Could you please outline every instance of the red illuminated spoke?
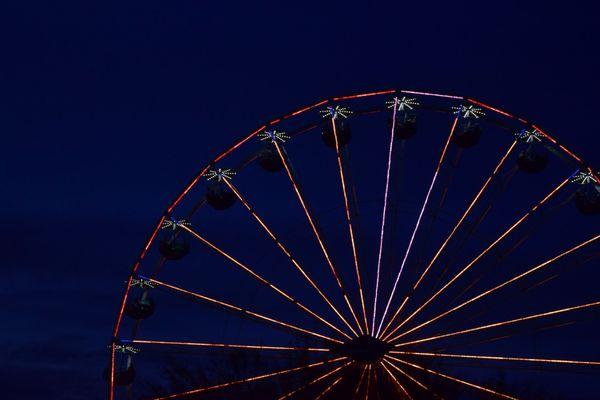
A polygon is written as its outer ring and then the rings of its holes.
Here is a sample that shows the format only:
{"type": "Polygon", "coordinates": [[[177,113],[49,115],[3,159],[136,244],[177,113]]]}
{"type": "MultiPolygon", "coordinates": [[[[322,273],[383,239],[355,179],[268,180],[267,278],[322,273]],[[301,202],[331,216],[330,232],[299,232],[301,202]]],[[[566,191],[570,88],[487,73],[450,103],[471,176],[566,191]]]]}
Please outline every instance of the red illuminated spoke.
{"type": "Polygon", "coordinates": [[[428,369],[419,365],[413,364],[394,357],[389,356],[388,358],[402,364],[410,366],[414,368],[428,373],[436,376],[441,377],[466,386],[491,394],[495,396],[512,400],[519,400],[514,397],[470,382],[456,378],[452,376],[444,374],[443,373],[428,369]]]}
{"type": "Polygon", "coordinates": [[[380,364],[387,373],[391,379],[395,382],[398,387],[404,394],[409,400],[412,400],[412,397],[405,388],[399,381],[396,377],[390,370],[385,363],[381,362],[380,364]]]}
{"type": "Polygon", "coordinates": [[[377,368],[373,368],[373,386],[375,390],[375,394],[374,398],[377,399],[379,396],[379,392],[378,394],[377,390],[379,387],[378,382],[379,378],[378,377],[377,368]]]}
{"type": "MultiPolygon", "coordinates": [[[[491,182],[497,175],[501,168],[504,164],[508,157],[512,152],[518,142],[515,140],[496,166],[491,175],[486,180],[481,188],[457,222],[449,234],[428,264],[425,269],[412,288],[412,291],[416,290],[433,265],[437,260],[459,228],[462,224],[491,182]]],[[[382,336],[386,334],[387,331],[398,316],[406,303],[410,299],[410,294],[408,294],[403,301],[400,307],[399,307],[382,332],[382,336]]]]}
{"type": "Polygon", "coordinates": [[[328,393],[337,385],[339,384],[339,383],[342,379],[342,377],[341,377],[336,380],[330,385],[321,392],[315,399],[315,400],[319,400],[321,399],[328,393]]]}
{"type": "MultiPolygon", "coordinates": [[[[336,124],[334,116],[331,119],[332,128],[334,136],[338,167],[344,202],[349,233],[353,256],[355,270],[363,315],[364,325],[367,333],[369,332],[364,295],[361,276],[359,266],[357,250],[355,240],[354,230],[352,222],[347,192],[346,182],[340,149],[336,124]]],[[[364,332],[355,314],[353,314],[357,324],[362,334],[364,332]]]]}
{"type": "Polygon", "coordinates": [[[563,187],[569,182],[568,178],[563,181],[538,203],[514,223],[485,249],[455,275],[443,286],[390,332],[385,336],[385,340],[390,337],[413,318],[435,299],[457,280],[493,248],[506,237],[532,214],[548,201],[550,199],[563,187]]]}
{"type": "MultiPolygon", "coordinates": [[[[356,314],[349,300],[346,290],[345,290],[340,277],[337,272],[314,221],[309,211],[305,200],[301,192],[298,184],[286,155],[280,145],[275,140],[273,143],[283,164],[298,199],[302,207],[313,232],[318,242],[322,252],[333,275],[345,301],[348,308],[356,321],[357,319],[356,314]]],[[[359,330],[360,328],[360,324],[358,324],[359,330]]],[[[358,336],[356,332],[353,333],[358,336]]]]}
{"type": "MultiPolygon", "coordinates": [[[[418,386],[427,391],[431,393],[434,397],[438,398],[442,398],[438,395],[432,392],[432,390],[421,382],[407,373],[399,367],[388,360],[384,359],[383,361],[388,365],[397,371],[410,380],[418,386]]],[[[389,356],[384,356],[387,357],[389,356]]]]}
{"type": "Polygon", "coordinates": [[[314,289],[324,300],[335,313],[344,323],[350,330],[354,332],[352,327],[321,289],[318,286],[315,282],[300,265],[294,256],[289,250],[278,238],[259,215],[255,211],[232,183],[225,179],[224,181],[234,193],[267,234],[284,254],[288,257],[294,266],[314,289]]]}
{"type": "Polygon", "coordinates": [[[126,340],[121,342],[125,343],[151,345],[177,346],[194,347],[209,348],[258,350],[285,351],[321,352],[329,352],[330,350],[326,348],[300,347],[282,346],[251,345],[243,344],[210,343],[200,342],[163,341],[155,340],[149,340],[135,339],[133,340],[126,340]]]}
{"type": "Polygon", "coordinates": [[[197,233],[187,226],[183,225],[180,227],[187,231],[200,241],[224,257],[259,281],[259,282],[268,287],[313,317],[323,323],[343,336],[349,339],[351,337],[319,315],[273,284],[236,259],[197,233]]]}
{"type": "Polygon", "coordinates": [[[341,370],[347,366],[352,362],[350,361],[346,363],[322,375],[321,375],[304,385],[285,394],[276,400],[283,400],[289,398],[302,391],[313,385],[318,382],[332,375],[341,370]]]}
{"type": "Polygon", "coordinates": [[[362,371],[355,390],[353,397],[353,399],[356,399],[358,395],[363,381],[364,381],[365,375],[367,371],[368,367],[369,366],[365,364],[363,367],[362,371]]]}
{"type": "Polygon", "coordinates": [[[485,291],[462,303],[408,330],[392,338],[391,341],[394,341],[418,330],[454,312],[482,298],[495,292],[500,289],[525,277],[537,271],[550,265],[556,261],[600,239],[600,235],[598,235],[573,247],[559,254],[512,278],[490,289],[485,291]]]}
{"type": "Polygon", "coordinates": [[[365,395],[365,400],[368,400],[371,386],[371,382],[373,371],[372,364],[369,364],[368,366],[367,379],[367,383],[365,395]]]}
{"type": "Polygon", "coordinates": [[[600,361],[589,361],[573,360],[557,359],[537,358],[515,357],[496,356],[484,355],[449,354],[443,353],[414,352],[400,351],[392,351],[389,353],[397,354],[417,356],[439,358],[448,358],[467,359],[480,360],[501,361],[516,362],[539,363],[557,364],[581,366],[600,366],[600,361]]]}
{"type": "Polygon", "coordinates": [[[169,289],[192,297],[203,301],[210,304],[215,305],[230,311],[236,312],[245,316],[249,316],[264,322],[277,325],[290,330],[322,339],[339,344],[343,343],[342,341],[302,328],[255,312],[226,302],[219,300],[194,292],[168,284],[154,279],[148,281],[155,285],[161,286],[169,289]]]}
{"type": "Polygon", "coordinates": [[[242,379],[205,387],[200,388],[153,399],[156,400],[163,400],[183,397],[195,394],[222,389],[241,384],[254,382],[277,376],[279,376],[295,372],[312,368],[329,364],[343,360],[345,357],[341,357],[331,360],[318,362],[302,366],[254,376],[249,378],[242,379]]]}
{"type": "Polygon", "coordinates": [[[414,344],[426,342],[469,333],[513,324],[545,317],[557,315],[574,311],[600,306],[600,301],[581,305],[565,308],[518,318],[500,322],[485,325],[477,327],[453,332],[429,337],[407,342],[396,344],[395,347],[401,347],[414,344]]]}
{"type": "MultiPolygon", "coordinates": [[[[378,327],[376,336],[379,337],[386,316],[396,291],[399,280],[411,250],[423,216],[428,204],[431,193],[435,184],[443,163],[449,145],[457,125],[460,113],[454,119],[453,123],[438,162],[431,182],[414,228],[396,278],[378,327]]],[[[374,317],[376,314],[374,311],[374,317]]]]}

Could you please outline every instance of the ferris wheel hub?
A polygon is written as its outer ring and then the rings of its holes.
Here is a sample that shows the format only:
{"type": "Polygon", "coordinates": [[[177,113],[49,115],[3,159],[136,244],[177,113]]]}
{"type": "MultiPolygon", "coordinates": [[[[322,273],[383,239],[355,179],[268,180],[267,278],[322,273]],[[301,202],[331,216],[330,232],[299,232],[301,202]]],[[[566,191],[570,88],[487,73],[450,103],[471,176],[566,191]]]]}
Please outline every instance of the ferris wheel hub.
{"type": "Polygon", "coordinates": [[[391,344],[370,335],[362,335],[333,349],[333,351],[342,355],[348,357],[357,362],[367,364],[375,363],[385,356],[391,348],[391,344]]]}

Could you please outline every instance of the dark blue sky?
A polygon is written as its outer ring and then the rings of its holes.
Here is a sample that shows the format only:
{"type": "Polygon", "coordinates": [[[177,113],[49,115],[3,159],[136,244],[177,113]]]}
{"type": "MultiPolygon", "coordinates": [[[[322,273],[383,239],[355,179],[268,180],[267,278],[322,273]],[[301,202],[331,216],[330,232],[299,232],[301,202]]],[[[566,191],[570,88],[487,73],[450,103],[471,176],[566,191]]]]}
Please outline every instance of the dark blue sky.
{"type": "Polygon", "coordinates": [[[331,2],[327,4],[227,2],[204,4],[197,2],[48,2],[22,1],[5,4],[0,32],[3,38],[0,72],[0,128],[3,144],[0,173],[3,190],[0,227],[3,258],[0,281],[2,317],[0,380],[11,397],[24,398],[101,399],[103,381],[99,379],[123,281],[149,229],[166,205],[206,160],[232,141],[270,118],[328,96],[389,87],[422,89],[466,95],[503,106],[542,125],[593,164],[598,166],[597,93],[600,89],[597,10],[583,3],[515,2],[331,2]]]}

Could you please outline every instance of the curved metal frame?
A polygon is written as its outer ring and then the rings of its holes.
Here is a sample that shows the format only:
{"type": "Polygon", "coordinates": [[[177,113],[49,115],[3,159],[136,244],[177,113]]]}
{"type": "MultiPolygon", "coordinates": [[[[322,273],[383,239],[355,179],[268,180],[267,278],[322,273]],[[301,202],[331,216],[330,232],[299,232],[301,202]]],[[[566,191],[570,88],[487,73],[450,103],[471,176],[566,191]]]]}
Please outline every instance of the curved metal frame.
{"type": "MultiPolygon", "coordinates": [[[[112,400],[115,394],[114,390],[115,384],[115,360],[120,326],[122,321],[125,308],[131,289],[133,280],[137,275],[139,268],[147,253],[150,247],[156,239],[158,232],[165,220],[175,208],[199,182],[201,177],[213,166],[250,140],[268,129],[276,127],[279,123],[293,117],[297,116],[321,106],[330,105],[340,101],[347,101],[361,98],[397,94],[414,95],[428,97],[437,97],[451,99],[483,108],[496,114],[501,117],[516,121],[525,126],[530,127],[536,130],[546,138],[550,144],[570,159],[582,170],[589,171],[598,180],[593,169],[585,163],[583,159],[574,153],[557,140],[544,131],[539,126],[513,114],[498,108],[468,97],[450,95],[408,90],[399,90],[392,89],[335,97],[320,101],[274,119],[236,141],[233,145],[216,156],[202,168],[168,206],[163,214],[158,220],[154,228],[146,241],[133,265],[123,294],[121,300],[120,306],[113,329],[113,339],[110,347],[109,390],[108,398],[112,400]]],[[[338,140],[334,118],[331,118],[335,140],[337,157],[339,168],[340,179],[342,184],[349,232],[352,239],[353,253],[357,277],[360,285],[360,278],[359,265],[354,242],[352,221],[348,205],[348,199],[345,184],[344,170],[340,156],[340,150],[338,144],[338,140]]],[[[382,332],[382,326],[384,323],[395,289],[394,285],[394,290],[389,298],[384,314],[381,318],[379,326],[377,328],[375,321],[377,317],[376,307],[377,303],[377,297],[375,298],[372,324],[370,328],[370,332],[374,335],[390,338],[408,319],[388,333],[388,330],[397,315],[406,302],[407,299],[403,302],[398,311],[385,327],[382,332]]],[[[360,286],[360,291],[362,306],[362,314],[361,316],[364,321],[360,322],[346,297],[346,301],[351,311],[359,331],[369,333],[369,324],[367,318],[362,290],[362,286],[360,286]]],[[[381,363],[384,372],[389,375],[399,384],[392,372],[386,366],[391,366],[396,370],[409,377],[414,382],[418,382],[392,362],[396,361],[409,366],[415,367],[415,365],[405,362],[394,357],[386,356],[385,363],[381,363]]],[[[362,372],[360,380],[356,389],[358,393],[366,371],[367,379],[369,383],[377,368],[365,367],[362,372]]],[[[446,354],[442,354],[439,356],[466,358],[473,357],[477,358],[477,356],[446,354]]],[[[329,259],[324,245],[321,243],[323,251],[335,275],[335,270],[332,263],[329,259]]],[[[599,301],[581,306],[576,306],[568,309],[577,309],[579,307],[600,305],[599,301]]],[[[439,170],[444,154],[449,142],[448,138],[445,148],[438,165],[437,172],[439,170]]],[[[285,158],[279,146],[274,142],[283,161],[285,164],[285,158]]],[[[247,348],[251,348],[254,346],[238,345],[219,345],[225,347],[230,347],[241,346],[247,348]]],[[[450,379],[455,379],[442,374],[424,369],[426,371],[450,379]]],[[[550,195],[532,208],[533,212],[541,204],[550,197],[550,195]]],[[[411,353],[424,356],[434,356],[434,353],[411,353]]],[[[258,216],[256,216],[257,220],[262,224],[270,235],[274,237],[262,222],[258,216]]],[[[500,357],[488,356],[483,356],[489,359],[510,359],[500,357]]],[[[563,360],[549,360],[551,361],[572,363],[577,361],[563,360]]],[[[396,340],[408,333],[405,331],[403,334],[393,337],[392,340],[396,340]]],[[[388,167],[388,176],[386,184],[386,200],[387,198],[387,185],[389,185],[389,165],[388,167]]],[[[428,195],[421,210],[421,216],[427,204],[428,195]]],[[[331,384],[326,390],[328,390],[339,382],[341,378],[331,384]]],[[[454,121],[453,128],[450,133],[450,138],[458,119],[458,115],[454,121]]],[[[356,336],[356,333],[350,325],[344,320],[347,326],[356,336]]],[[[202,345],[200,344],[178,343],[174,343],[181,345],[202,345]]],[[[410,245],[405,255],[404,260],[405,262],[410,250],[410,245]]],[[[418,227],[419,219],[413,233],[413,239],[418,227]]],[[[474,385],[480,389],[488,392],[491,390],[474,385]]],[[[143,343],[144,341],[131,340],[132,343],[143,343]]],[[[392,351],[392,353],[401,354],[406,353],[401,351],[392,351]]],[[[431,185],[428,194],[430,193],[435,181],[435,177],[431,185]]],[[[319,241],[321,240],[315,227],[315,233],[319,241]]],[[[327,351],[327,349],[311,349],[315,351],[327,351]]],[[[329,372],[321,377],[325,377],[333,374],[333,372],[329,372]]],[[[315,289],[319,290],[313,282],[308,278],[315,289]]],[[[385,205],[384,203],[383,219],[385,222],[385,205]]],[[[598,362],[582,362],[594,365],[598,362]]],[[[342,285],[338,278],[339,287],[343,290],[342,285]]],[[[524,360],[535,361],[537,359],[532,359],[523,358],[524,360]]],[[[404,388],[400,386],[405,394],[409,395],[404,388]]],[[[558,186],[551,194],[558,190],[562,186],[558,186]]],[[[559,258],[567,252],[565,252],[554,258],[559,258]]],[[[395,346],[402,346],[408,343],[401,343],[395,346]]],[[[401,268],[397,278],[399,278],[403,268],[401,268]]],[[[328,362],[333,362],[341,359],[329,360],[328,362]]],[[[288,251],[285,248],[280,246],[284,252],[288,251]]],[[[391,148],[392,144],[390,144],[390,160],[391,158],[391,148]]],[[[307,215],[310,221],[310,216],[305,208],[307,215]]],[[[396,113],[394,107],[394,123],[396,113]]],[[[253,212],[249,206],[247,206],[248,210],[253,212]]],[[[448,335],[460,334],[456,332],[448,335]]],[[[508,150],[511,151],[515,144],[508,150]]],[[[440,293],[439,291],[431,300],[440,293]]],[[[393,125],[391,136],[393,137],[393,125]]],[[[472,329],[484,329],[480,327],[472,329]]],[[[339,371],[340,367],[333,371],[339,371]]],[[[506,159],[507,153],[502,160],[506,159]]],[[[259,316],[266,319],[269,317],[259,316]]],[[[419,284],[420,278],[415,287],[419,284]]],[[[216,300],[210,299],[212,301],[219,302],[216,300]]],[[[291,174],[289,178],[293,180],[291,174]]],[[[239,309],[242,311],[247,312],[246,310],[239,309]]],[[[506,396],[508,399],[513,397],[506,396]]],[[[297,189],[299,197],[301,196],[297,189]]],[[[598,239],[598,236],[592,240],[598,239]]],[[[378,266],[381,263],[379,259],[378,266]]],[[[318,363],[313,365],[322,365],[318,363]]],[[[296,302],[293,298],[291,301],[296,302]]],[[[471,383],[466,384],[473,386],[471,383]]],[[[564,185],[565,181],[560,185],[564,185]]],[[[423,275],[429,270],[427,269],[423,275]]],[[[338,315],[342,318],[338,311],[338,315]]],[[[422,326],[420,324],[417,329],[422,326]]],[[[431,340],[438,337],[428,339],[431,340]]],[[[367,392],[369,390],[367,384],[367,392]]],[[[326,338],[332,340],[336,339],[326,338]]],[[[540,359],[543,361],[547,359],[540,359]]],[[[446,287],[445,285],[442,290],[446,287]]],[[[263,347],[268,348],[268,346],[263,347]]]]}

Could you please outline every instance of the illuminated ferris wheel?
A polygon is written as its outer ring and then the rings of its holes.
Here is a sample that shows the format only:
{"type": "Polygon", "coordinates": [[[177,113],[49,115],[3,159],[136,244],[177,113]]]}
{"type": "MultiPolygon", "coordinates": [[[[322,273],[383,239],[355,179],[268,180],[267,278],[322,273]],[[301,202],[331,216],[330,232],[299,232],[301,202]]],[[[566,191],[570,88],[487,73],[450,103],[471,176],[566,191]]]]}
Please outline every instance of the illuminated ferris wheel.
{"type": "Polygon", "coordinates": [[[596,170],[533,122],[470,98],[405,90],[388,90],[327,99],[267,122],[209,161],[168,207],[145,244],[129,275],[113,332],[107,374],[110,399],[206,399],[252,398],[297,399],[539,398],[575,387],[598,389],[596,379],[600,370],[600,347],[594,337],[598,327],[598,272],[592,267],[599,254],[600,181],[596,170]]]}

